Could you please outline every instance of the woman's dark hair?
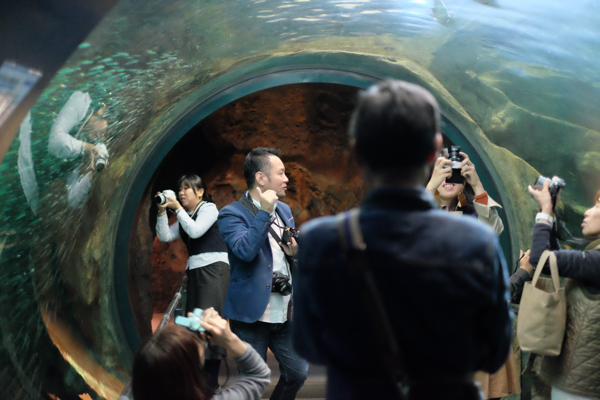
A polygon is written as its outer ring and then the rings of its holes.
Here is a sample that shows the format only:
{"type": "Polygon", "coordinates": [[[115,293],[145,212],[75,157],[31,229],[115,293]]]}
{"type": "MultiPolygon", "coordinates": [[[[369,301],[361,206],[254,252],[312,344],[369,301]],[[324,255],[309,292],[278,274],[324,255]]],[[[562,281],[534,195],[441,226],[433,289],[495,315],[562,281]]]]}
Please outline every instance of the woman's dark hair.
{"type": "Polygon", "coordinates": [[[460,208],[459,204],[458,196],[453,199],[448,208],[448,211],[462,211],[463,214],[471,214],[475,213],[475,208],[473,204],[475,195],[473,189],[469,183],[465,182],[462,192],[465,195],[467,204],[460,208]]]}
{"type": "Polygon", "coordinates": [[[199,352],[200,342],[198,336],[186,329],[175,325],[171,325],[164,328],[155,334],[137,353],[134,360],[132,374],[132,388],[134,400],[163,400],[167,399],[188,400],[206,400],[211,398],[214,392],[208,384],[204,375],[199,352]]]}
{"type": "Polygon", "coordinates": [[[210,202],[213,202],[212,196],[207,191],[206,185],[202,178],[197,175],[193,174],[188,174],[183,176],[178,180],[177,189],[179,189],[182,184],[186,187],[190,187],[197,193],[200,189],[204,189],[204,193],[202,197],[202,200],[210,202]]]}

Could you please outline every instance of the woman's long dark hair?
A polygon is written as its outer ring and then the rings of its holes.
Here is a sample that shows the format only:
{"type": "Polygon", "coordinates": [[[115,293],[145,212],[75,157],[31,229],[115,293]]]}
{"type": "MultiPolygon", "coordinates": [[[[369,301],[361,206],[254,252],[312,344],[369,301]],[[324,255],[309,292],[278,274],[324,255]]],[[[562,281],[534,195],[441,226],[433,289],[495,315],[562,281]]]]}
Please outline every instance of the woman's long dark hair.
{"type": "Polygon", "coordinates": [[[186,187],[190,187],[197,193],[200,189],[204,189],[204,193],[202,197],[202,201],[213,202],[212,196],[207,191],[206,185],[204,181],[200,176],[193,174],[187,174],[179,178],[177,187],[178,191],[182,184],[186,186],[186,187]]]}
{"type": "Polygon", "coordinates": [[[172,325],[164,328],[155,334],[137,353],[134,360],[132,374],[132,392],[135,400],[207,400],[211,398],[214,392],[208,384],[204,375],[199,352],[200,341],[197,335],[186,329],[176,325],[172,325]]]}
{"type": "Polygon", "coordinates": [[[475,209],[473,204],[475,195],[473,189],[469,183],[465,182],[462,192],[465,195],[467,204],[462,207],[459,206],[458,196],[453,199],[448,208],[448,211],[461,211],[465,214],[471,214],[475,213],[475,209]]]}

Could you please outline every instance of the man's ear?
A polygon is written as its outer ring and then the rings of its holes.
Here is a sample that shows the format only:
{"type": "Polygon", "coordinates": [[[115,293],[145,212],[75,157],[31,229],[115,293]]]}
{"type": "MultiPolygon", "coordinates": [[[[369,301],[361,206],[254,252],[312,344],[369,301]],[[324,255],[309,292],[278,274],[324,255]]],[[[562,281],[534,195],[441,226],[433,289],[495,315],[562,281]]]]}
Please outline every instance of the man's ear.
{"type": "Polygon", "coordinates": [[[434,141],[435,141],[435,149],[430,155],[427,160],[429,164],[433,163],[437,157],[443,145],[443,138],[440,132],[436,133],[434,141]]]}
{"type": "Polygon", "coordinates": [[[437,134],[436,132],[435,139],[436,151],[440,151],[443,145],[443,138],[441,133],[439,131],[437,134]]]}
{"type": "Polygon", "coordinates": [[[264,175],[261,171],[257,171],[255,174],[255,182],[260,186],[264,186],[264,175]]]}
{"type": "Polygon", "coordinates": [[[356,144],[356,140],[354,139],[350,139],[349,144],[350,149],[351,153],[354,157],[359,167],[363,167],[364,165],[364,157],[357,151],[356,144]]]}

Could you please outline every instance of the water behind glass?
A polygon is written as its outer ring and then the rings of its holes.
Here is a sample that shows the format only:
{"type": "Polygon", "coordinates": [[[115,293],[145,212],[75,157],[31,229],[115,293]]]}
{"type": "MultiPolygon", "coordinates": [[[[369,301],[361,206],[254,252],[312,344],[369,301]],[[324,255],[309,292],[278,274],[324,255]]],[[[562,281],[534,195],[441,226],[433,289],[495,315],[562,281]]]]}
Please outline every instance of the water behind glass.
{"type": "MultiPolygon", "coordinates": [[[[119,214],[132,177],[167,129],[180,120],[179,108],[191,110],[195,105],[188,97],[200,92],[221,75],[260,61],[267,67],[279,65],[281,57],[295,56],[288,67],[302,64],[303,57],[321,53],[323,60],[347,60],[334,66],[337,70],[370,74],[368,59],[391,65],[433,89],[445,112],[463,116],[482,130],[472,130],[473,139],[489,154],[500,175],[513,174],[496,152],[504,149],[542,173],[554,172],[571,183],[561,194],[575,216],[581,214],[600,185],[599,57],[600,37],[597,23],[600,13],[594,2],[568,3],[561,1],[370,1],[258,0],[254,1],[122,0],[77,50],[50,83],[24,123],[0,167],[1,222],[0,227],[0,319],[0,383],[14,394],[25,392],[34,397],[52,387],[48,370],[65,357],[73,367],[71,386],[88,391],[90,386],[104,397],[113,398],[119,385],[115,381],[127,382],[131,353],[116,321],[112,281],[114,237],[119,214]],[[101,174],[89,171],[87,154],[51,154],[48,147],[53,125],[73,94],[79,91],[90,96],[89,108],[66,135],[93,144],[80,129],[92,112],[105,108],[106,133],[102,140],[111,158],[101,174]],[[105,378],[96,383],[86,371],[105,371],[105,378]],[[67,357],[64,346],[75,343],[80,354],[67,357]]],[[[70,367],[62,360],[60,366],[63,376],[70,367]]]]}

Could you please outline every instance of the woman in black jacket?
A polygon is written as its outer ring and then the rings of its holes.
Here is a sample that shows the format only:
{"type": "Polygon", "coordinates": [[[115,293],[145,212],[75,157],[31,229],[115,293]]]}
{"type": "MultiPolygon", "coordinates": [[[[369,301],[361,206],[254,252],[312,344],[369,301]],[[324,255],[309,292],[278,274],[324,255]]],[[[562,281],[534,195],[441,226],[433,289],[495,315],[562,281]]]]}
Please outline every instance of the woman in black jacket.
{"type": "MultiPolygon", "coordinates": [[[[571,278],[566,285],[567,307],[567,321],[564,341],[560,355],[556,357],[545,357],[541,369],[541,377],[552,386],[552,399],[597,399],[600,380],[600,191],[596,196],[593,206],[585,212],[582,224],[582,234],[591,241],[584,251],[568,250],[560,250],[558,242],[552,234],[552,226],[555,218],[552,199],[549,190],[548,179],[541,190],[536,190],[530,186],[529,191],[541,206],[541,212],[537,214],[533,232],[530,262],[536,266],[544,250],[555,250],[560,277],[571,278]]],[[[549,269],[546,262],[545,273],[549,269]]]]}

